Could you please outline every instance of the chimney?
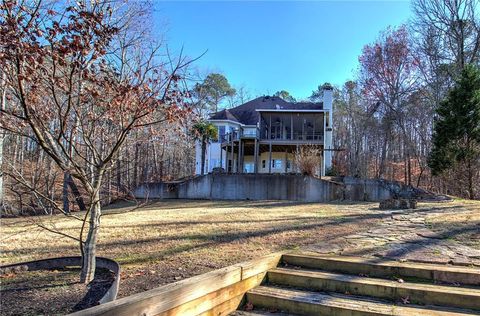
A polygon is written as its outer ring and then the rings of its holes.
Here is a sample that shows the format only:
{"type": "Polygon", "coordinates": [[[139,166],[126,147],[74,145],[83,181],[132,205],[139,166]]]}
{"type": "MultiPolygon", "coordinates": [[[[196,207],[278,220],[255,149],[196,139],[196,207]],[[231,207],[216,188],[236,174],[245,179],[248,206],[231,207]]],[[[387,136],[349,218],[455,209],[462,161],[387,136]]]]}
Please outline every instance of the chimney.
{"type": "Polygon", "coordinates": [[[322,85],[323,97],[323,106],[324,110],[332,110],[333,98],[333,88],[331,84],[327,83],[326,83],[322,85]]]}

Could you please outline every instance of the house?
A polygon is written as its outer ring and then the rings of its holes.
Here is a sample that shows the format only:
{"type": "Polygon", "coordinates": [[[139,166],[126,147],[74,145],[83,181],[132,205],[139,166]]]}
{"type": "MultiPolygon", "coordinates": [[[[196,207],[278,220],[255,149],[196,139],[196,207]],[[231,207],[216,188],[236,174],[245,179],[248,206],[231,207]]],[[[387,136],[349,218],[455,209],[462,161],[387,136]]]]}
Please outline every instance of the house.
{"type": "MultiPolygon", "coordinates": [[[[321,150],[317,172],[319,176],[325,175],[325,171],[332,167],[332,112],[333,90],[331,86],[325,85],[323,89],[323,102],[288,102],[278,97],[265,96],[257,98],[234,108],[222,110],[211,115],[208,121],[218,127],[218,139],[207,145],[204,170],[204,174],[219,170],[230,173],[284,173],[299,172],[294,163],[295,154],[301,146],[310,145],[318,146],[321,150]]],[[[196,174],[201,174],[201,144],[197,141],[196,148],[196,174]]]]}

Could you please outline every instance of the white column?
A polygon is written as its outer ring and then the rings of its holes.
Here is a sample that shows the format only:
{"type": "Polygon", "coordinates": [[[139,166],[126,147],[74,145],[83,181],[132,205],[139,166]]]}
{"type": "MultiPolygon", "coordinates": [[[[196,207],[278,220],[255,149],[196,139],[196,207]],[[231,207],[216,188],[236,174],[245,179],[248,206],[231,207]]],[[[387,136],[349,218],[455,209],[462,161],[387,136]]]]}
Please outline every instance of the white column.
{"type": "Polygon", "coordinates": [[[332,150],[333,148],[332,137],[333,117],[332,119],[333,101],[333,88],[324,88],[323,93],[323,106],[325,111],[324,114],[324,158],[324,162],[322,168],[322,176],[324,176],[326,171],[332,167],[332,150]]]}

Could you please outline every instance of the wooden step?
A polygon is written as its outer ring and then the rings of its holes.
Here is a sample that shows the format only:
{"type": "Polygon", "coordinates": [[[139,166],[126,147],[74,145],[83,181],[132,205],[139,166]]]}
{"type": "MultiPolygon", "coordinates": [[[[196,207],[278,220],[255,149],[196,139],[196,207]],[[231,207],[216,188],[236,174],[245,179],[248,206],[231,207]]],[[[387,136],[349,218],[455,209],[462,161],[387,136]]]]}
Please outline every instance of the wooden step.
{"type": "Polygon", "coordinates": [[[276,308],[279,310],[295,314],[304,315],[334,315],[338,316],[383,315],[396,315],[449,316],[472,315],[479,315],[472,311],[456,309],[450,309],[430,306],[426,307],[412,305],[408,306],[398,306],[384,301],[369,299],[361,297],[337,294],[330,294],[290,289],[281,288],[270,286],[259,286],[247,292],[247,302],[252,303],[254,308],[276,308]]]}
{"type": "Polygon", "coordinates": [[[480,286],[480,268],[475,268],[445,265],[416,263],[412,262],[401,262],[376,258],[364,258],[333,256],[286,254],[282,258],[283,264],[328,271],[358,275],[362,274],[371,277],[390,278],[394,276],[404,278],[415,278],[429,280],[433,282],[456,283],[467,285],[471,285],[480,286]]]}
{"type": "Polygon", "coordinates": [[[283,285],[313,290],[329,292],[347,293],[354,295],[367,296],[392,300],[396,302],[408,297],[409,302],[414,304],[429,305],[437,305],[480,310],[480,288],[468,288],[408,282],[401,283],[396,281],[374,278],[363,277],[319,271],[298,270],[279,268],[268,271],[268,280],[269,284],[283,285]]]}
{"type": "Polygon", "coordinates": [[[236,311],[228,315],[231,316],[296,316],[293,314],[282,313],[277,312],[257,310],[258,311],[236,311]]]}

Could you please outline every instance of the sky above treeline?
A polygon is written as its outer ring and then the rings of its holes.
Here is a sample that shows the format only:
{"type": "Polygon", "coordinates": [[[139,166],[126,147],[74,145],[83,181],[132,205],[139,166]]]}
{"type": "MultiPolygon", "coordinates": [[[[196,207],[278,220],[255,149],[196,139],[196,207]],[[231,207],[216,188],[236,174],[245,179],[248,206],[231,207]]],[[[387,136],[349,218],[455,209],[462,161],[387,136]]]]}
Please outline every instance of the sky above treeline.
{"type": "Polygon", "coordinates": [[[185,55],[195,57],[207,52],[195,64],[202,73],[217,72],[224,74],[233,86],[243,85],[254,95],[272,94],[280,90],[287,90],[298,99],[307,98],[318,85],[327,82],[339,85],[354,77],[358,66],[358,58],[364,45],[373,42],[378,36],[380,32],[389,26],[398,26],[407,22],[411,15],[411,7],[409,1],[294,1],[290,2],[258,1],[247,2],[241,1],[156,1],[154,5],[154,12],[155,29],[164,32],[170,48],[177,53],[183,45],[185,55]]]}

